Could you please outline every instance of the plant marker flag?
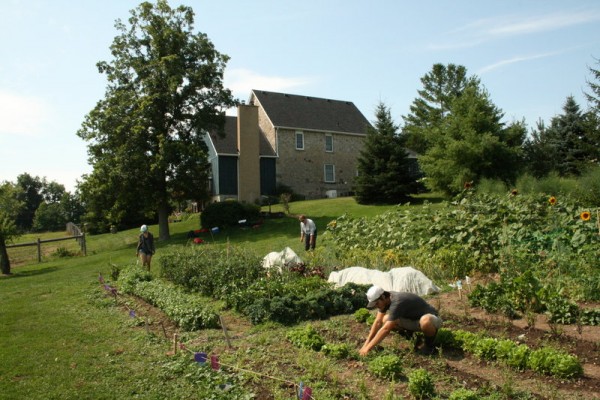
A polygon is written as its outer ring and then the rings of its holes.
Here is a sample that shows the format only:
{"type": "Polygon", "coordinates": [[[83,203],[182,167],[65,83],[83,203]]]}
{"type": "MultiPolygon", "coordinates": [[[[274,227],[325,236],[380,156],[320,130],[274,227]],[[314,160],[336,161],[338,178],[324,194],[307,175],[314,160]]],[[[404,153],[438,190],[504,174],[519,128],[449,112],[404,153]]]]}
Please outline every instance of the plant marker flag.
{"type": "Polygon", "coordinates": [[[198,352],[194,354],[194,359],[198,364],[203,365],[204,365],[207,359],[207,354],[204,352],[198,352]]]}
{"type": "Polygon", "coordinates": [[[218,357],[217,355],[212,355],[211,358],[211,366],[213,370],[219,370],[220,367],[218,357]]]}
{"type": "Polygon", "coordinates": [[[136,314],[134,310],[130,310],[129,312],[129,316],[132,318],[135,318],[136,316],[136,314]]]}
{"type": "Polygon", "coordinates": [[[312,389],[309,387],[305,387],[303,395],[302,400],[310,400],[312,397],[312,389]]]}

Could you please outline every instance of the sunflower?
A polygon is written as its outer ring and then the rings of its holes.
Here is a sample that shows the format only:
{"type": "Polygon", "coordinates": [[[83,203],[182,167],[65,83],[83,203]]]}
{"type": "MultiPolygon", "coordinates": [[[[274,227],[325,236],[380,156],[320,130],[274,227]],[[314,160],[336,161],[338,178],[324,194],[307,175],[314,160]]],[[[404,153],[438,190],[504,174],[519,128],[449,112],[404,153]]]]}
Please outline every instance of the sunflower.
{"type": "Polygon", "coordinates": [[[464,185],[464,189],[468,189],[467,190],[472,188],[472,182],[465,182],[464,185]]]}
{"type": "Polygon", "coordinates": [[[553,206],[557,203],[557,199],[553,196],[551,197],[550,197],[548,201],[549,201],[550,205],[554,205],[553,206]]]}
{"type": "Polygon", "coordinates": [[[513,189],[511,192],[511,193],[512,196],[516,196],[518,194],[518,190],[517,189],[513,189]]]}
{"type": "Polygon", "coordinates": [[[589,211],[585,211],[580,214],[580,218],[584,221],[589,221],[591,218],[591,213],[589,211]]]}

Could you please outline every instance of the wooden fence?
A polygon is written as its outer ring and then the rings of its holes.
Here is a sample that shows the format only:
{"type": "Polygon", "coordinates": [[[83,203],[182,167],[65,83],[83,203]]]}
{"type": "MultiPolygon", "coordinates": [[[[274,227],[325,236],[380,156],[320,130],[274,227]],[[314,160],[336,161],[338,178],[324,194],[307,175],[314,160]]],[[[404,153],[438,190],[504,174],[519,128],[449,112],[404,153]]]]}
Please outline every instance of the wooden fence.
{"type": "Polygon", "coordinates": [[[42,262],[42,244],[47,243],[69,240],[75,239],[78,243],[82,253],[85,257],[87,255],[86,242],[85,232],[82,232],[80,228],[76,225],[70,222],[69,222],[66,227],[67,232],[71,234],[72,236],[65,237],[61,238],[47,239],[43,240],[39,238],[34,242],[19,243],[11,245],[6,245],[7,249],[14,248],[33,246],[37,246],[37,256],[38,262],[42,262]]]}

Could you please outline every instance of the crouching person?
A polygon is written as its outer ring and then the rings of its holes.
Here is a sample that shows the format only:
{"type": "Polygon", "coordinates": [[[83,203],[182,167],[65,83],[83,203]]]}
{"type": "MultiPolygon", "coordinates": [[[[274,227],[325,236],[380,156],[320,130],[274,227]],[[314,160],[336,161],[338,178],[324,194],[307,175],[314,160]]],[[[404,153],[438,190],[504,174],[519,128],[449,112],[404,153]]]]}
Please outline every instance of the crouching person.
{"type": "Polygon", "coordinates": [[[442,320],[438,315],[438,311],[421,297],[413,293],[386,291],[377,286],[373,286],[367,291],[368,309],[378,308],[377,315],[366,340],[359,353],[361,356],[365,356],[386,337],[393,330],[410,338],[414,332],[422,332],[426,343],[418,352],[429,355],[435,353],[434,341],[438,330],[442,324],[442,320]]]}

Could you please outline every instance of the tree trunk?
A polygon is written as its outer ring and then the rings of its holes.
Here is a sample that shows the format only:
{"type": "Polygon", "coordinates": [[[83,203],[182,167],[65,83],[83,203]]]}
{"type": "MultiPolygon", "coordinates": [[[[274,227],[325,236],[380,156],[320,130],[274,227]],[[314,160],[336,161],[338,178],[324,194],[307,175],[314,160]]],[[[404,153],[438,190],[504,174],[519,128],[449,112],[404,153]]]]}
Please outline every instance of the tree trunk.
{"type": "Polygon", "coordinates": [[[0,235],[0,269],[2,273],[7,275],[11,273],[10,261],[8,255],[4,236],[0,235]]]}

